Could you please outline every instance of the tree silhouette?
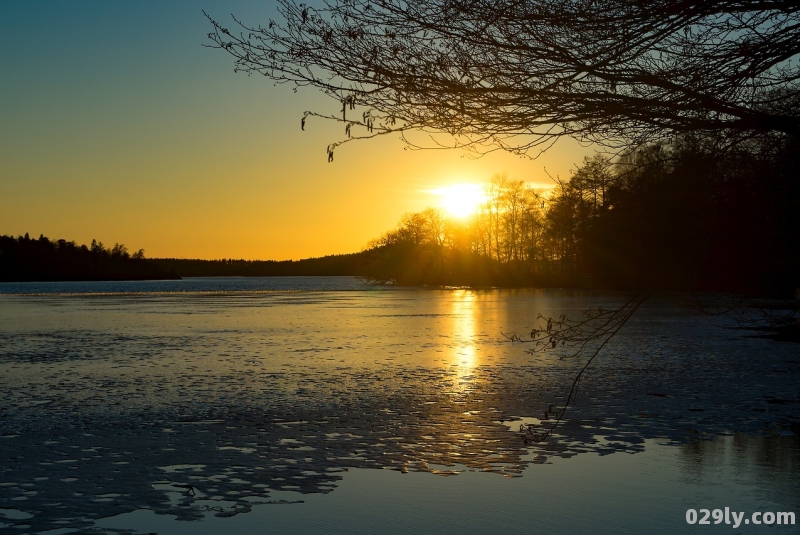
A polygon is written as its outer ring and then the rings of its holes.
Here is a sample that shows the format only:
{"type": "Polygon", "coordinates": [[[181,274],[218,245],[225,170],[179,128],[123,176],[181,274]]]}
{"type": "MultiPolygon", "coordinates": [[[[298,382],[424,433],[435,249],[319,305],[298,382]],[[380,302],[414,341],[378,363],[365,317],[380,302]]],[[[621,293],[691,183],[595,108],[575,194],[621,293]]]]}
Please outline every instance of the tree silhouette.
{"type": "Polygon", "coordinates": [[[503,149],[534,157],[563,135],[619,148],[668,139],[684,133],[720,133],[728,147],[753,138],[800,136],[800,4],[785,0],[668,0],[657,3],[643,0],[414,0],[324,0],[320,8],[289,0],[278,0],[283,21],[271,21],[265,26],[250,26],[234,18],[238,28],[232,32],[210,17],[214,30],[209,35],[212,45],[235,57],[236,70],[261,74],[277,82],[314,87],[337,101],[337,113],[306,112],[301,126],[310,115],[344,122],[346,138],[328,146],[329,161],[340,142],[399,131],[411,146],[462,147],[481,152],[503,149]],[[423,139],[409,135],[413,130],[433,134],[423,139]],[[445,141],[438,133],[453,136],[445,141]]]}
{"type": "Polygon", "coordinates": [[[92,240],[91,246],[79,245],[74,241],[60,239],[53,241],[43,235],[34,241],[26,234],[15,239],[11,236],[0,235],[0,282],[48,281],[58,281],[175,279],[180,278],[171,267],[164,268],[145,258],[144,250],[140,249],[132,255],[128,254],[126,245],[118,243],[110,250],[106,249],[100,241],[92,240]]]}

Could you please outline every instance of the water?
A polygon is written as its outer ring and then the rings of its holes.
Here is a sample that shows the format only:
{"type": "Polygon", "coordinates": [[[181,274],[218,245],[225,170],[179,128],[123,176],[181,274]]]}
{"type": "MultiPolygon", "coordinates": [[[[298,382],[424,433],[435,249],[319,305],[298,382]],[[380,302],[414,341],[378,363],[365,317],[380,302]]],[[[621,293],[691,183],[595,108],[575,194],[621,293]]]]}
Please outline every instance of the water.
{"type": "Polygon", "coordinates": [[[179,293],[256,292],[301,291],[335,291],[364,290],[366,285],[358,279],[351,277],[195,277],[178,280],[129,281],[87,281],[0,283],[0,294],[34,295],[39,294],[154,294],[179,293]]]}
{"type": "MultiPolygon", "coordinates": [[[[529,333],[538,314],[578,316],[584,308],[623,303],[625,295],[552,290],[450,290],[371,287],[349,277],[315,278],[231,278],[115,283],[48,283],[0,284],[0,525],[15,533],[96,529],[109,532],[208,533],[488,533],[504,531],[586,533],[669,533],[729,531],[733,525],[688,526],[684,517],[688,508],[800,513],[798,422],[800,418],[800,354],[796,345],[743,337],[741,332],[716,328],[677,299],[652,300],[612,341],[581,383],[577,403],[550,442],[527,446],[518,432],[519,422],[539,422],[550,405],[561,403],[582,360],[525,352],[526,346],[509,343],[501,333],[529,333]]],[[[762,530],[796,532],[796,527],[761,526],[762,530]]]]}

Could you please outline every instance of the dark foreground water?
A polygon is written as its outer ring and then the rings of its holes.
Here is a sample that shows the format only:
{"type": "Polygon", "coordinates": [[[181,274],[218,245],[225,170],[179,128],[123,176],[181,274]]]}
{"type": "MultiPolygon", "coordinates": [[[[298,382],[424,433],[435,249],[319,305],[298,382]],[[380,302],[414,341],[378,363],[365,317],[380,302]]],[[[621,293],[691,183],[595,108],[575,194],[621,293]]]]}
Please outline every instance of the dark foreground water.
{"type": "Polygon", "coordinates": [[[550,442],[527,446],[518,432],[520,422],[539,423],[550,405],[561,403],[582,361],[549,353],[532,355],[500,334],[529,332],[538,314],[578,316],[584,308],[620,304],[625,295],[551,290],[442,290],[369,287],[352,278],[231,278],[157,282],[0,284],[0,531],[14,533],[108,532],[113,533],[635,533],[798,532],[798,526],[744,524],[755,513],[800,512],[800,348],[796,345],[744,337],[742,332],[712,325],[677,298],[650,301],[607,347],[581,384],[577,403],[550,442]],[[709,525],[686,524],[687,509],[726,509],[746,514],[736,529],[731,516],[708,516],[709,525]]]}

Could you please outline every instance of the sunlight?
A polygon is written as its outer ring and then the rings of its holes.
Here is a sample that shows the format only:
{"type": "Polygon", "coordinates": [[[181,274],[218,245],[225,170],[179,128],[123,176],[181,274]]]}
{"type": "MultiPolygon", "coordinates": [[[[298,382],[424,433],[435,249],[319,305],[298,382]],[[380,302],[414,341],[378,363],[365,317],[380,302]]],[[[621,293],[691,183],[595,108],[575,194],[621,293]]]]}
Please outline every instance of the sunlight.
{"type": "Polygon", "coordinates": [[[452,311],[455,322],[453,326],[453,333],[456,341],[453,365],[457,365],[459,372],[459,380],[472,375],[473,368],[477,365],[476,336],[476,328],[474,316],[475,312],[475,293],[470,290],[456,290],[454,294],[453,307],[452,311]]]}
{"type": "Polygon", "coordinates": [[[440,197],[439,205],[452,215],[460,218],[464,218],[472,215],[485,200],[485,196],[482,185],[477,184],[468,183],[464,183],[437,189],[431,191],[440,197]]]}

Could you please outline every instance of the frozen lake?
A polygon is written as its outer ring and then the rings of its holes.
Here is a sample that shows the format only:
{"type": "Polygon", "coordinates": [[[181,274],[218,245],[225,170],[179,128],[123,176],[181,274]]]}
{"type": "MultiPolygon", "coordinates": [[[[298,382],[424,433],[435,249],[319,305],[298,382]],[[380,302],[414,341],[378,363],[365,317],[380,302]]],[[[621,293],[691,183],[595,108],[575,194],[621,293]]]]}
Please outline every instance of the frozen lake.
{"type": "MultiPolygon", "coordinates": [[[[582,360],[525,352],[527,346],[509,343],[501,333],[526,334],[537,324],[537,315],[578,317],[584,308],[622,304],[623,294],[557,290],[484,290],[372,287],[347,277],[312,278],[228,278],[116,283],[0,283],[0,528],[12,533],[65,533],[90,530],[113,533],[530,533],[712,533],[733,530],[732,524],[686,525],[687,509],[726,509],[736,512],[800,512],[800,346],[746,337],[743,332],[712,325],[676,297],[649,301],[600,355],[581,384],[576,404],[548,443],[526,446],[518,431],[520,422],[539,422],[550,405],[561,403],[582,360]]],[[[736,532],[797,532],[797,526],[740,525],[736,532]]]]}

